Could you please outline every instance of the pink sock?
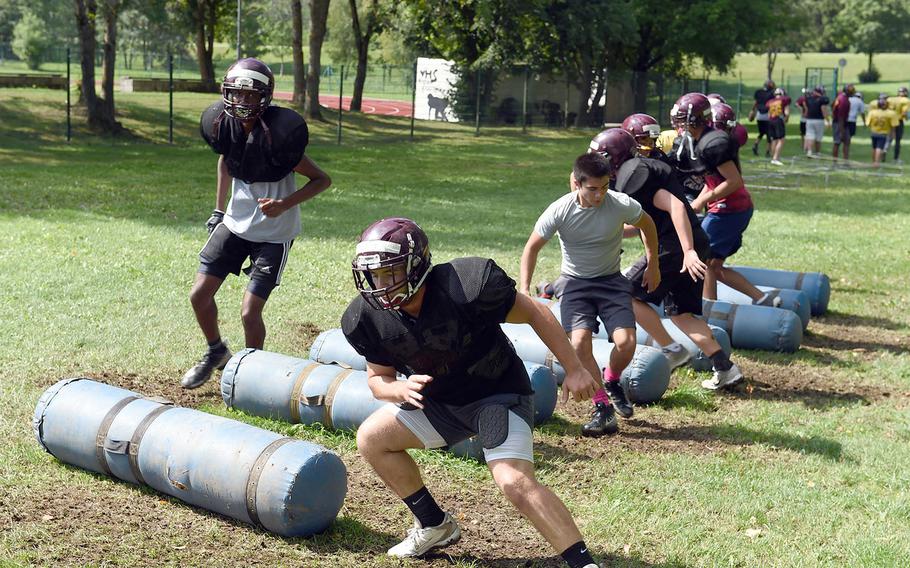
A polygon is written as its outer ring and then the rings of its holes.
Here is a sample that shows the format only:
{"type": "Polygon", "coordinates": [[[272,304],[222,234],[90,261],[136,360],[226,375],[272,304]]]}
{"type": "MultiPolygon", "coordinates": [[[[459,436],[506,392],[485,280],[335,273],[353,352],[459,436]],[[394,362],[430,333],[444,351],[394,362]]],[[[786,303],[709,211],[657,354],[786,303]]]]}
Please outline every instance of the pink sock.
{"type": "Polygon", "coordinates": [[[599,403],[610,404],[610,400],[604,389],[600,387],[597,391],[592,399],[595,404],[599,403]]]}
{"type": "Polygon", "coordinates": [[[604,378],[605,382],[616,382],[620,380],[621,372],[617,372],[607,366],[604,370],[604,378]]]}

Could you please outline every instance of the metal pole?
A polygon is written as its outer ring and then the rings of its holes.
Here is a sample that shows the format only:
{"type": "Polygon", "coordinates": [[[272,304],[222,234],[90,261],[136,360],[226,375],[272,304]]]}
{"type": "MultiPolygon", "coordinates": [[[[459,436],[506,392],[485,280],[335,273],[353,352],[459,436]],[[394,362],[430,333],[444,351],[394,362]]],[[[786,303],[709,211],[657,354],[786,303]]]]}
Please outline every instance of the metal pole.
{"type": "Polygon", "coordinates": [[[71,48],[67,46],[66,55],[67,66],[66,97],[67,101],[66,120],[66,141],[71,142],[71,48]]]}
{"type": "Polygon", "coordinates": [[[338,120],[337,131],[337,142],[340,146],[342,138],[342,125],[343,103],[343,86],[345,66],[343,64],[340,69],[339,88],[338,120]]]}
{"type": "Polygon", "coordinates": [[[173,74],[173,54],[169,52],[168,57],[169,79],[168,91],[169,89],[169,134],[168,138],[169,144],[173,144],[173,127],[174,123],[173,102],[174,85],[173,74]]]}
{"type": "Polygon", "coordinates": [[[237,59],[239,60],[241,57],[241,22],[242,4],[242,0],[237,0],[237,36],[236,40],[237,46],[237,59]]]}
{"type": "Polygon", "coordinates": [[[523,89],[522,114],[522,124],[523,132],[526,133],[527,131],[527,107],[528,89],[530,69],[527,65],[525,69],[523,89]]]}
{"type": "Polygon", "coordinates": [[[475,136],[479,136],[480,126],[480,107],[481,103],[480,99],[481,97],[480,74],[480,69],[477,69],[475,74],[476,82],[476,89],[475,112],[475,136]]]}
{"type": "Polygon", "coordinates": [[[742,86],[743,88],[742,79],[742,72],[740,72],[739,75],[738,87],[737,98],[737,116],[740,116],[742,111],[742,86]]]}
{"type": "Polygon", "coordinates": [[[564,108],[564,128],[569,128],[569,110],[570,88],[570,83],[567,77],[566,82],[566,88],[564,108]]]}
{"type": "Polygon", "coordinates": [[[411,99],[412,107],[411,116],[410,137],[412,141],[414,139],[415,125],[416,99],[417,75],[417,61],[415,61],[413,68],[412,95],[412,101],[411,99]]]}

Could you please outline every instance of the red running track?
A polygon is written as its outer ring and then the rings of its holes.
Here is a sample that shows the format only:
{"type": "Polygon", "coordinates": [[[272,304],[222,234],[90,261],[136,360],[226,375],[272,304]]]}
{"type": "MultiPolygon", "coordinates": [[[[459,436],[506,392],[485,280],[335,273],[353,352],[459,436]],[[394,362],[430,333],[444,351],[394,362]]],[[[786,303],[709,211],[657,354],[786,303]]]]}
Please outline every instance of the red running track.
{"type": "MultiPolygon", "coordinates": [[[[388,116],[396,116],[411,117],[412,106],[409,101],[403,101],[384,99],[362,98],[362,111],[367,114],[374,114],[388,116]]],[[[339,96],[321,95],[319,98],[321,106],[332,109],[338,109],[339,96]]],[[[288,92],[277,92],[273,95],[278,99],[287,100],[291,99],[292,93],[288,92]]],[[[343,110],[350,110],[351,97],[342,97],[342,106],[343,110]]]]}

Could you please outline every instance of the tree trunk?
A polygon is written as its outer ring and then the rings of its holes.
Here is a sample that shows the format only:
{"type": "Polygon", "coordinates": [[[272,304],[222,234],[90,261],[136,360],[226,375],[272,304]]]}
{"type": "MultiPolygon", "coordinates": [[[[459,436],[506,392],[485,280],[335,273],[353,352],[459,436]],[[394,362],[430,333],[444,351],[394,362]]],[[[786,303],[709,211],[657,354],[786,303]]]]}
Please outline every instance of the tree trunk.
{"type": "Polygon", "coordinates": [[[873,53],[871,50],[868,54],[868,62],[867,71],[871,73],[871,72],[873,68],[873,53]]]}
{"type": "Polygon", "coordinates": [[[594,81],[594,71],[590,57],[586,54],[582,54],[579,69],[579,76],[575,83],[579,98],[579,102],[577,112],[576,124],[580,126],[588,125],[592,104],[589,108],[589,100],[591,96],[592,88],[594,81]]]}
{"type": "Polygon", "coordinates": [[[647,102],[648,70],[634,70],[633,75],[634,108],[635,113],[642,112],[646,112],[647,108],[647,102]]]}
{"type": "Polygon", "coordinates": [[[592,74],[594,86],[594,93],[591,104],[582,124],[590,126],[600,126],[603,122],[603,115],[600,109],[600,101],[604,94],[605,88],[605,68],[601,68],[592,74]]]}
{"type": "Polygon", "coordinates": [[[189,5],[190,15],[195,30],[194,41],[201,79],[206,89],[212,92],[217,92],[212,59],[215,19],[215,0],[190,0],[189,5]]]}
{"type": "Polygon", "coordinates": [[[102,76],[102,92],[104,113],[113,121],[115,116],[114,91],[114,80],[116,56],[116,45],[117,19],[119,15],[120,0],[104,0],[103,13],[105,25],[104,42],[102,47],[103,51],[102,76]]]}
{"type": "Polygon", "coordinates": [[[770,81],[773,77],[773,73],[776,62],[777,54],[778,54],[777,50],[773,48],[769,48],[767,52],[767,60],[766,69],[767,71],[766,80],[770,81]]]}
{"type": "Polygon", "coordinates": [[[310,10],[309,59],[309,67],[307,76],[306,95],[306,111],[307,117],[316,120],[323,120],[319,102],[319,85],[321,70],[321,51],[326,32],[327,19],[329,4],[329,0],[308,0],[310,10]]]}
{"type": "Polygon", "coordinates": [[[356,0],[349,0],[355,42],[358,58],[354,85],[350,107],[351,111],[361,112],[363,91],[367,70],[369,44],[372,36],[377,27],[376,0],[372,0],[367,10],[367,21],[365,29],[361,29],[360,21],[358,15],[356,0]]]}
{"type": "Polygon", "coordinates": [[[303,32],[302,15],[302,8],[300,0],[292,0],[291,4],[293,31],[292,49],[293,53],[294,80],[294,84],[291,104],[303,108],[305,104],[306,80],[302,49],[303,32]]]}
{"type": "Polygon", "coordinates": [[[91,130],[107,133],[117,133],[123,130],[121,125],[114,120],[113,111],[113,106],[107,107],[106,103],[97,96],[95,88],[95,72],[96,32],[95,23],[99,15],[96,0],[74,0],[75,12],[80,44],[80,63],[82,72],[81,89],[81,100],[86,106],[88,126],[91,130]]]}

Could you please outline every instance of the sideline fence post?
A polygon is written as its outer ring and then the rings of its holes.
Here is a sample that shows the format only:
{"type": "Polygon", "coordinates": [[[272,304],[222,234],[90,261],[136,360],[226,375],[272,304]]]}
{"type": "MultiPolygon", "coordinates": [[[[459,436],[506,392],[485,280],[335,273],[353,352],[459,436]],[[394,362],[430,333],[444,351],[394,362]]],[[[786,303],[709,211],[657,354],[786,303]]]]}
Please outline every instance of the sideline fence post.
{"type": "Polygon", "coordinates": [[[168,57],[169,81],[168,85],[169,97],[169,131],[168,140],[169,144],[173,144],[173,127],[174,123],[173,102],[174,85],[173,76],[173,54],[169,52],[168,57]]]}
{"type": "Polygon", "coordinates": [[[568,78],[566,80],[566,87],[564,107],[564,128],[569,128],[569,112],[570,90],[570,82],[568,78]]]}
{"type": "Polygon", "coordinates": [[[523,133],[527,133],[527,107],[528,89],[530,68],[526,64],[525,69],[523,85],[522,115],[522,127],[523,133]]]}
{"type": "Polygon", "coordinates": [[[737,99],[737,116],[741,116],[742,102],[742,92],[743,88],[742,77],[742,71],[739,74],[738,88],[737,99]]]}
{"type": "Polygon", "coordinates": [[[67,71],[66,92],[67,92],[66,99],[67,100],[66,107],[66,141],[71,142],[71,48],[67,46],[66,53],[66,67],[67,71]]]}
{"type": "Polygon", "coordinates": [[[481,94],[480,73],[480,69],[478,68],[475,73],[476,89],[475,112],[475,136],[479,136],[480,130],[480,116],[481,94]]]}
{"type": "Polygon", "coordinates": [[[342,124],[343,102],[343,86],[345,66],[343,64],[340,69],[339,86],[339,99],[338,114],[337,137],[337,144],[341,145],[342,137],[342,124]]]}
{"type": "Polygon", "coordinates": [[[413,68],[412,95],[411,103],[412,103],[411,117],[410,132],[410,138],[413,142],[415,133],[415,123],[416,101],[417,72],[417,61],[415,61],[413,68]]]}

